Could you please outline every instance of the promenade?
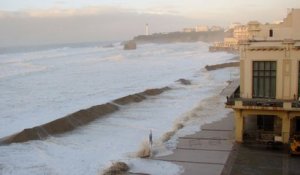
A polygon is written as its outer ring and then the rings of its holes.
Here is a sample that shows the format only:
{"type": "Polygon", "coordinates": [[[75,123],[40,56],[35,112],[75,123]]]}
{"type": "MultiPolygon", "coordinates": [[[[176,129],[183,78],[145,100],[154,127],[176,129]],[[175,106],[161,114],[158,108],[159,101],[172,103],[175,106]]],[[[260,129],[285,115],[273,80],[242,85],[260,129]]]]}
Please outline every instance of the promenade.
{"type": "Polygon", "coordinates": [[[166,156],[153,158],[153,159],[167,161],[175,163],[183,167],[184,171],[183,175],[197,175],[201,174],[206,175],[220,175],[228,158],[233,147],[233,118],[230,112],[228,116],[219,121],[208,124],[202,126],[200,131],[194,134],[185,136],[179,138],[179,142],[173,154],[166,156]]]}
{"type": "MultiPolygon", "coordinates": [[[[165,156],[159,157],[155,157],[152,159],[158,160],[167,161],[175,163],[183,167],[184,171],[183,175],[220,175],[224,168],[230,155],[234,145],[234,122],[233,113],[230,112],[220,120],[212,123],[206,124],[202,126],[200,131],[194,134],[185,136],[179,138],[177,146],[173,154],[165,156]]],[[[236,88],[239,84],[239,80],[237,79],[231,82],[221,93],[220,95],[225,97],[231,95],[236,88]]]]}

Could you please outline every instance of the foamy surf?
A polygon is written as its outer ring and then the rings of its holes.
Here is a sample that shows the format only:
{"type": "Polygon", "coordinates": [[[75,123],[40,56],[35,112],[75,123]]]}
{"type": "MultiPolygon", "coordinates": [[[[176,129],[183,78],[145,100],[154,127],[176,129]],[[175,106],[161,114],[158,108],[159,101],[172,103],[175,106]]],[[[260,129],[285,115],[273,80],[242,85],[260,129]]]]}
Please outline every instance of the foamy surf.
{"type": "Polygon", "coordinates": [[[162,87],[164,88],[150,89],[146,90],[142,92],[131,95],[126,96],[115,100],[110,103],[103,104],[95,106],[75,112],[66,116],[55,120],[48,123],[31,128],[27,128],[20,132],[0,139],[0,144],[4,144],[19,143],[26,142],[32,140],[43,140],[51,136],[59,134],[63,134],[71,131],[88,124],[89,123],[102,117],[112,113],[118,111],[119,109],[118,105],[125,105],[133,103],[138,103],[146,100],[148,96],[153,96],[158,95],[170,89],[169,87],[162,87]]]}
{"type": "MultiPolygon", "coordinates": [[[[184,132],[188,133],[198,129],[201,122],[193,124],[192,120],[188,120],[184,123],[184,127],[180,129],[166,142],[161,142],[161,137],[166,133],[173,130],[173,126],[184,116],[186,112],[196,107],[199,102],[214,95],[218,89],[224,87],[229,77],[229,69],[218,71],[218,75],[213,72],[199,71],[207,64],[212,64],[230,59],[231,55],[223,54],[211,54],[206,51],[207,47],[201,43],[191,44],[147,45],[141,47],[134,53],[124,52],[109,48],[105,54],[120,52],[126,57],[126,61],[104,61],[105,65],[98,64],[86,66],[80,63],[99,56],[92,50],[90,55],[87,48],[76,58],[77,51],[71,54],[74,58],[65,57],[46,59],[35,59],[41,64],[51,65],[46,74],[32,74],[21,77],[17,76],[11,79],[0,80],[6,86],[0,86],[2,91],[1,96],[1,127],[0,132],[2,136],[11,134],[18,130],[46,123],[72,112],[98,104],[102,104],[131,94],[135,94],[149,88],[169,86],[173,89],[156,96],[151,96],[140,103],[131,103],[127,105],[120,105],[122,109],[98,120],[92,122],[80,129],[43,140],[38,140],[1,147],[0,152],[1,174],[98,174],[112,162],[121,161],[127,163],[133,172],[142,172],[150,174],[177,174],[181,172],[181,168],[171,163],[142,160],[127,155],[138,152],[143,141],[148,140],[149,130],[152,129],[154,142],[153,148],[156,154],[166,154],[172,146],[176,145],[175,138],[184,132]],[[25,83],[19,91],[15,89],[19,96],[14,96],[8,88],[21,83],[25,83]],[[187,86],[175,81],[181,78],[191,80],[192,84],[187,86]],[[40,82],[41,76],[52,83],[40,82]],[[28,93],[27,88],[37,92],[36,94],[28,93]],[[10,105],[14,105],[16,110],[9,110],[10,105]],[[26,97],[24,102],[18,99],[26,97]],[[34,102],[26,105],[27,101],[34,102]],[[66,63],[62,65],[58,60],[66,63]],[[173,169],[167,173],[166,169],[173,169]],[[70,81],[75,83],[69,86],[70,81]],[[16,105],[22,107],[16,109],[16,105]],[[9,124],[11,128],[5,127],[9,124]],[[32,85],[26,83],[30,81],[32,85]]],[[[211,118],[203,116],[206,120],[199,120],[209,122],[211,118]]],[[[211,117],[216,120],[222,116],[216,115],[211,117]]]]}

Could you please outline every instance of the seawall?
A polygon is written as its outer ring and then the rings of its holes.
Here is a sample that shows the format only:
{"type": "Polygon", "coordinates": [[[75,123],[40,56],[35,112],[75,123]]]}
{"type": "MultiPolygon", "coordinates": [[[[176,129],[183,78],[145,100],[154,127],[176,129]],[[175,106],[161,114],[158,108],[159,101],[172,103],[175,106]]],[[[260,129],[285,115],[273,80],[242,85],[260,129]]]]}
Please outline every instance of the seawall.
{"type": "Polygon", "coordinates": [[[20,143],[32,140],[41,140],[45,139],[51,135],[61,134],[72,131],[93,121],[119,110],[119,105],[127,105],[133,103],[137,103],[147,99],[147,96],[153,96],[158,95],[170,89],[169,87],[162,87],[164,88],[150,89],[146,90],[140,93],[138,93],[119,98],[109,103],[94,106],[87,109],[80,110],[61,118],[55,120],[48,123],[37,126],[31,128],[27,128],[20,132],[0,139],[0,144],[2,145],[14,143],[20,143]]]}
{"type": "Polygon", "coordinates": [[[226,63],[211,65],[206,65],[205,68],[207,71],[211,71],[220,69],[224,68],[233,67],[238,67],[240,66],[240,62],[228,62],[230,63],[226,63]]]}

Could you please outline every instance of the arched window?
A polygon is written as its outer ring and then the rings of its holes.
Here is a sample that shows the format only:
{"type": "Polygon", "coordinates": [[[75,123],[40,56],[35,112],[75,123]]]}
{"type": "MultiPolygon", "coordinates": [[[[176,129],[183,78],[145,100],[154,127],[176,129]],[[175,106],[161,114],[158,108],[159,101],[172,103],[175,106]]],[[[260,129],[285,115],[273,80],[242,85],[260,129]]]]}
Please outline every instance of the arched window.
{"type": "Polygon", "coordinates": [[[273,30],[271,28],[269,31],[269,37],[273,37],[273,30]]]}

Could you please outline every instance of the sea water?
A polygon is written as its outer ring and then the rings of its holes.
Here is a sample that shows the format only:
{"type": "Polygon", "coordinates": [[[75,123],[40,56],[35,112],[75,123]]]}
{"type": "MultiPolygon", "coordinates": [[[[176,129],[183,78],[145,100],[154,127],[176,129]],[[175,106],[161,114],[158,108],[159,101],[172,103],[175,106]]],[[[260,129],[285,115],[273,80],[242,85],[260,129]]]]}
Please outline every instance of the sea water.
{"type": "MultiPolygon", "coordinates": [[[[134,158],[134,154],[139,148],[142,142],[146,140],[151,129],[153,133],[154,141],[158,145],[163,134],[171,130],[173,126],[206,99],[217,95],[227,85],[226,81],[232,77],[232,72],[236,73],[237,69],[229,68],[222,70],[209,72],[204,69],[205,65],[222,63],[231,61],[234,55],[223,53],[209,53],[207,43],[196,43],[150,44],[139,45],[137,50],[126,51],[117,43],[110,47],[95,46],[85,47],[68,47],[18,53],[0,54],[0,137],[5,137],[27,128],[43,124],[84,108],[109,102],[117,98],[143,91],[147,89],[168,86],[172,89],[157,96],[151,97],[140,103],[121,106],[121,110],[69,133],[53,136],[41,141],[32,141],[0,147],[0,174],[100,174],[102,170],[115,161],[124,161],[131,165],[133,171],[147,172],[153,174],[176,174],[183,170],[174,164],[143,160],[134,158]],[[181,78],[191,80],[192,85],[186,86],[175,81],[181,78]]],[[[200,125],[223,117],[224,109],[219,106],[215,106],[220,108],[218,113],[211,117],[203,116],[192,122],[187,122],[185,127],[180,134],[187,134],[199,130],[200,125]]],[[[173,139],[163,145],[170,148],[177,142],[173,139]]]]}

